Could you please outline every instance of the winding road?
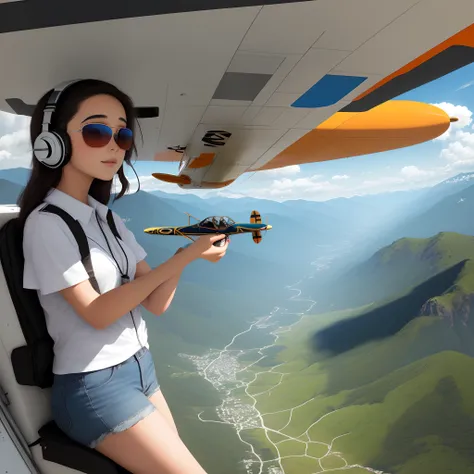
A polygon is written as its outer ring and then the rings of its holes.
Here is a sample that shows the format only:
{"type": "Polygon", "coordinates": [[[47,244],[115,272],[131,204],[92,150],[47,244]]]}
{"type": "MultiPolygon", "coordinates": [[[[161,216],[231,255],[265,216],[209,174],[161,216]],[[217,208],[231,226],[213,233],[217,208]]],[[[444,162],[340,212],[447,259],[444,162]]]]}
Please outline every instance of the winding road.
{"type": "Polygon", "coordinates": [[[334,450],[334,442],[339,438],[350,435],[352,433],[343,433],[333,438],[330,443],[311,439],[309,432],[311,428],[337,411],[329,412],[322,416],[297,437],[287,435],[282,431],[291,423],[294,412],[299,408],[312,401],[314,397],[292,408],[269,413],[261,413],[256,407],[258,397],[264,394],[269,395],[283,380],[287,373],[277,371],[281,364],[259,372],[252,372],[250,368],[269,355],[265,351],[275,346],[280,334],[289,331],[307,315],[317,302],[312,299],[301,298],[301,290],[295,286],[301,283],[299,282],[285,288],[296,292],[288,299],[294,301],[304,301],[308,303],[307,309],[299,313],[283,312],[282,308],[276,307],[266,316],[257,319],[244,331],[235,335],[223,349],[211,351],[202,356],[180,354],[181,357],[191,360],[196,367],[199,375],[206,379],[222,396],[222,404],[216,409],[219,420],[204,419],[201,411],[198,416],[203,423],[214,423],[227,424],[234,427],[242,443],[248,446],[249,458],[242,461],[248,474],[296,474],[283,466],[282,459],[306,457],[317,461],[318,470],[310,472],[301,472],[297,474],[309,474],[350,471],[356,468],[358,473],[362,471],[378,474],[388,474],[381,471],[357,464],[349,464],[344,458],[343,453],[334,450]],[[264,347],[251,349],[232,349],[238,340],[250,331],[266,329],[276,325],[279,326],[268,333],[275,338],[272,343],[264,347]],[[278,456],[266,460],[260,451],[262,445],[243,439],[246,430],[252,430],[257,428],[263,429],[269,445],[273,447],[278,456]],[[261,374],[275,374],[280,377],[276,384],[264,391],[252,394],[248,391],[252,384],[261,374]],[[263,416],[288,412],[288,421],[281,429],[275,430],[265,425],[263,416]],[[304,448],[304,454],[282,455],[279,447],[287,441],[300,443],[304,448]],[[330,456],[339,458],[341,466],[334,468],[324,468],[324,460],[330,456]],[[307,452],[311,445],[320,445],[325,452],[319,458],[307,452]],[[244,355],[248,358],[249,353],[255,353],[256,360],[244,366],[238,359],[244,355]],[[296,322],[286,325],[282,324],[281,318],[288,315],[297,316],[296,322]],[[270,432],[282,439],[274,442],[269,436],[270,432]],[[245,382],[241,376],[253,377],[245,382]],[[250,398],[251,404],[244,401],[246,397],[250,398]]]}

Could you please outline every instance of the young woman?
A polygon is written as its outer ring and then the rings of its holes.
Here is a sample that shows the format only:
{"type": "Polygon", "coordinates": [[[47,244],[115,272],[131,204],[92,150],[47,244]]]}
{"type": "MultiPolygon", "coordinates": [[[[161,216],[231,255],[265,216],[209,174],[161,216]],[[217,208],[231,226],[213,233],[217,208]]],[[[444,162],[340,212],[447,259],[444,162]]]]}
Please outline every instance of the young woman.
{"type": "MultiPolygon", "coordinates": [[[[19,200],[20,218],[24,223],[24,287],[36,289],[45,312],[48,330],[54,341],[54,383],[52,389],[52,412],[56,423],[69,437],[104,454],[133,473],[173,473],[201,474],[205,472],[180,439],[170,411],[160,389],[148,344],[146,326],[140,314],[140,304],[156,315],[163,313],[171,302],[181,273],[187,264],[199,258],[215,263],[224,256],[228,245],[214,246],[224,235],[204,236],[178,252],[167,261],[153,269],[144,260],[146,253],[115,212],[114,219],[122,241],[115,238],[106,220],[113,178],[117,174],[122,186],[117,198],[122,197],[129,186],[122,166],[129,164],[133,152],[136,121],[133,104],[129,97],[112,85],[98,80],[83,80],[70,85],[61,93],[51,119],[50,130],[60,134],[65,142],[65,161],[58,167],[47,166],[34,156],[31,176],[19,200]],[[77,242],[60,216],[43,211],[48,203],[61,208],[79,222],[88,238],[92,264],[99,292],[94,288],[81,258],[77,242]]],[[[51,94],[50,90],[38,103],[32,117],[30,129],[32,147],[42,131],[44,109],[51,94]]]]}

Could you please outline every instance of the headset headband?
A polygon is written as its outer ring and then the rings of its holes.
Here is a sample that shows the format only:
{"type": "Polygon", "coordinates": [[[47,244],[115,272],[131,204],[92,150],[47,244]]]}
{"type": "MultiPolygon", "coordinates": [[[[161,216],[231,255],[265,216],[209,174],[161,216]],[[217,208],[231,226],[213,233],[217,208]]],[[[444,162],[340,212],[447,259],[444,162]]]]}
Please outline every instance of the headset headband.
{"type": "Polygon", "coordinates": [[[61,95],[67,88],[73,84],[82,80],[83,79],[77,79],[73,80],[65,81],[55,86],[53,91],[48,98],[48,101],[43,111],[42,132],[50,132],[49,128],[51,124],[52,116],[56,109],[57,104],[61,95]]]}

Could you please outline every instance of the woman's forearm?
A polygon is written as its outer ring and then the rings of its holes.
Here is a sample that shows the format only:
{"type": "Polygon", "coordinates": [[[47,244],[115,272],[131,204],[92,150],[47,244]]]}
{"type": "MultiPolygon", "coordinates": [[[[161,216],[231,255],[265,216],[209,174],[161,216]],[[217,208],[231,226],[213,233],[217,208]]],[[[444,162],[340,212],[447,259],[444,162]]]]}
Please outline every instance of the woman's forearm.
{"type": "Polygon", "coordinates": [[[169,279],[163,283],[157,288],[152,292],[143,304],[144,308],[152,313],[158,316],[162,314],[167,310],[171,303],[175,295],[178,283],[181,276],[181,271],[179,273],[169,279]]]}
{"type": "Polygon", "coordinates": [[[173,280],[177,274],[180,274],[189,263],[194,260],[194,256],[188,252],[184,251],[175,255],[149,272],[119,287],[109,291],[97,297],[88,305],[87,310],[86,319],[95,327],[99,329],[105,328],[139,305],[151,295],[154,290],[161,286],[168,280],[173,280]]]}

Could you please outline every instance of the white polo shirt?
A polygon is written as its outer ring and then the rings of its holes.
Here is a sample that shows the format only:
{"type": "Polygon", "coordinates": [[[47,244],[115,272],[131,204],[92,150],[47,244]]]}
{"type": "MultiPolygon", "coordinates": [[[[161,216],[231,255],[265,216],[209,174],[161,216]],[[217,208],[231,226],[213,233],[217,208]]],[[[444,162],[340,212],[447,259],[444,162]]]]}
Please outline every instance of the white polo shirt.
{"type": "MultiPolygon", "coordinates": [[[[90,371],[112,366],[129,358],[143,346],[148,347],[147,329],[138,305],[132,312],[138,332],[138,338],[130,313],[125,311],[123,316],[105,329],[95,329],[76,313],[58,291],[89,279],[88,275],[82,263],[77,243],[65,222],[57,215],[40,211],[46,205],[42,203],[28,217],[25,223],[23,246],[25,261],[23,287],[38,290],[39,301],[44,309],[48,331],[53,339],[55,355],[53,373],[60,374],[90,371]]],[[[107,243],[97,222],[96,209],[109,244],[122,271],[126,272],[126,260],[106,221],[108,207],[89,196],[89,206],[54,188],[46,197],[45,202],[56,205],[67,212],[80,223],[88,239],[92,265],[97,282],[102,294],[121,285],[121,273],[110,254],[107,243]]],[[[113,213],[117,229],[122,239],[121,244],[128,258],[128,276],[134,280],[137,262],[145,258],[146,253],[118,215],[113,213]]]]}

